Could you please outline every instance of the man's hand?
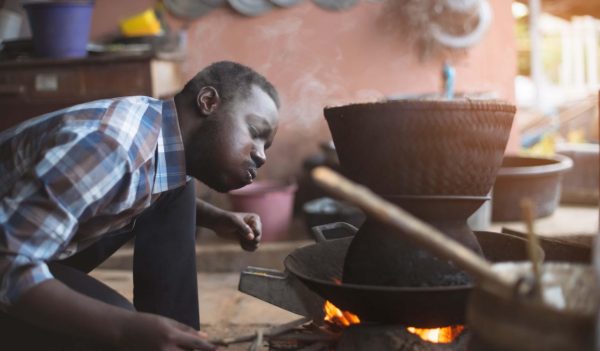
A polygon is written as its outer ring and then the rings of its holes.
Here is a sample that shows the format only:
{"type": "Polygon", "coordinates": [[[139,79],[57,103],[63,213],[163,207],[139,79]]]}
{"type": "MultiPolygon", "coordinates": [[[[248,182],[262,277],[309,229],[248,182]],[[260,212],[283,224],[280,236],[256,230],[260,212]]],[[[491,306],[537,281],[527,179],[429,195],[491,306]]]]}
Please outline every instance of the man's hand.
{"type": "Polygon", "coordinates": [[[258,215],[251,213],[243,213],[224,211],[223,212],[218,224],[213,228],[218,235],[227,238],[238,240],[242,248],[247,251],[255,251],[258,247],[260,243],[262,232],[262,225],[258,215]]]}
{"type": "Polygon", "coordinates": [[[99,343],[111,345],[115,350],[138,351],[210,350],[217,349],[194,329],[168,318],[151,314],[131,311],[110,305],[77,292],[55,279],[49,279],[31,288],[10,308],[8,312],[18,318],[44,329],[58,332],[99,343]]]}
{"type": "Polygon", "coordinates": [[[145,313],[133,313],[128,319],[127,324],[124,328],[118,344],[123,350],[132,351],[143,351],[184,350],[217,350],[215,346],[206,341],[206,335],[186,325],[180,323],[171,319],[156,315],[145,313]]]}
{"type": "Polygon", "coordinates": [[[260,219],[258,215],[251,213],[243,213],[226,211],[212,205],[202,200],[196,199],[196,222],[198,226],[205,227],[215,231],[219,236],[239,241],[242,248],[247,251],[254,251],[258,248],[261,238],[262,231],[260,219]]]}

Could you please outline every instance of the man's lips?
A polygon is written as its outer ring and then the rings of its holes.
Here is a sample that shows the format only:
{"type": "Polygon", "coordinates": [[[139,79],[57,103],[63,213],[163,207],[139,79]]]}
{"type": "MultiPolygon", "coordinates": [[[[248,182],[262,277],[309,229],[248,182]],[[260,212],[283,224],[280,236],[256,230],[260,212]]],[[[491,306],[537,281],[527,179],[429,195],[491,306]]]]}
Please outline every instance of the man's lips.
{"type": "Polygon", "coordinates": [[[254,168],[249,168],[248,171],[248,173],[250,181],[252,181],[256,178],[257,174],[257,170],[254,168]]]}

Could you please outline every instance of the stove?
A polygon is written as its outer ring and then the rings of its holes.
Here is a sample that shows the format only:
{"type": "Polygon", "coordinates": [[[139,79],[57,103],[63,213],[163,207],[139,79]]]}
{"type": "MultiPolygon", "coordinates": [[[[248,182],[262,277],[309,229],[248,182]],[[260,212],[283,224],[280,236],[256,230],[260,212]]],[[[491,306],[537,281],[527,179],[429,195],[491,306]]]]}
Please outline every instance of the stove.
{"type": "MultiPolygon", "coordinates": [[[[302,272],[291,273],[289,269],[296,269],[296,265],[306,263],[309,268],[317,268],[312,279],[330,279],[330,286],[342,288],[340,279],[345,253],[357,229],[346,223],[333,223],[315,228],[314,232],[317,243],[296,250],[287,257],[285,271],[256,267],[248,267],[241,273],[239,285],[240,291],[286,310],[305,317],[285,328],[279,328],[280,333],[268,332],[269,337],[265,338],[270,350],[391,350],[466,350],[471,338],[470,330],[464,328],[466,299],[471,288],[434,291],[420,290],[413,291],[397,287],[372,287],[349,291],[348,295],[368,298],[373,295],[373,303],[362,303],[362,307],[379,309],[381,303],[390,303],[389,309],[397,318],[386,317],[384,322],[365,319],[341,306],[353,305],[353,301],[335,300],[335,290],[330,301],[315,292],[303,280],[308,275],[302,272]],[[414,318],[416,313],[410,309],[415,302],[412,292],[433,299],[422,314],[430,318],[414,318]],[[456,294],[459,298],[450,302],[456,305],[437,309],[427,309],[431,306],[438,306],[438,296],[456,294]],[[409,300],[404,304],[403,297],[409,300]],[[340,303],[339,309],[334,303],[340,303]]],[[[487,258],[493,261],[512,260],[522,260],[527,257],[525,240],[514,235],[489,232],[474,232],[487,258]]],[[[375,312],[376,317],[385,316],[375,312]]],[[[447,296],[441,301],[448,302],[447,296]]]]}

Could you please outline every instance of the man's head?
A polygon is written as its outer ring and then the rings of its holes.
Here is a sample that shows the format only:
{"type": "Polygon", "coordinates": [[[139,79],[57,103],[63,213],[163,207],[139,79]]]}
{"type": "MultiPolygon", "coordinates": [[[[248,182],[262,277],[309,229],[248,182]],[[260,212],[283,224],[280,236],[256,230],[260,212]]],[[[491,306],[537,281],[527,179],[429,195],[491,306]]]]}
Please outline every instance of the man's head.
{"type": "Polygon", "coordinates": [[[264,77],[248,67],[236,63],[223,61],[215,63],[204,69],[188,82],[182,91],[174,97],[181,126],[185,151],[187,173],[203,182],[215,190],[223,192],[238,188],[248,184],[256,177],[257,171],[266,161],[265,151],[271,144],[277,130],[278,120],[279,99],[276,90],[264,77]]]}

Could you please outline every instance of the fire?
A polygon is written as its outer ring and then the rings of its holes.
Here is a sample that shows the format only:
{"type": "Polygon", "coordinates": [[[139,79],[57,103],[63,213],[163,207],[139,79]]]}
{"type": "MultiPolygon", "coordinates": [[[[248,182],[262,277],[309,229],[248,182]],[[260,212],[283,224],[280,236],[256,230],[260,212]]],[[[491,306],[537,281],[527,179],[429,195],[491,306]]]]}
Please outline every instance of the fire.
{"type": "MultiPolygon", "coordinates": [[[[418,336],[423,340],[433,343],[451,343],[461,334],[465,327],[461,325],[457,325],[455,326],[451,326],[438,328],[428,329],[411,327],[407,327],[407,331],[418,336]]],[[[358,324],[361,322],[358,316],[350,312],[341,310],[334,305],[330,301],[326,300],[323,308],[325,315],[324,320],[332,324],[342,327],[347,327],[354,324],[358,324]]]]}
{"type": "Polygon", "coordinates": [[[353,324],[359,324],[360,320],[358,316],[347,311],[343,311],[339,309],[328,300],[324,303],[323,309],[325,313],[325,321],[335,324],[339,326],[347,327],[353,324]]]}
{"type": "Polygon", "coordinates": [[[425,329],[410,327],[406,328],[409,332],[417,335],[422,339],[434,343],[450,343],[454,341],[454,339],[458,337],[464,329],[464,326],[460,325],[455,326],[443,327],[441,328],[425,329]]]}

